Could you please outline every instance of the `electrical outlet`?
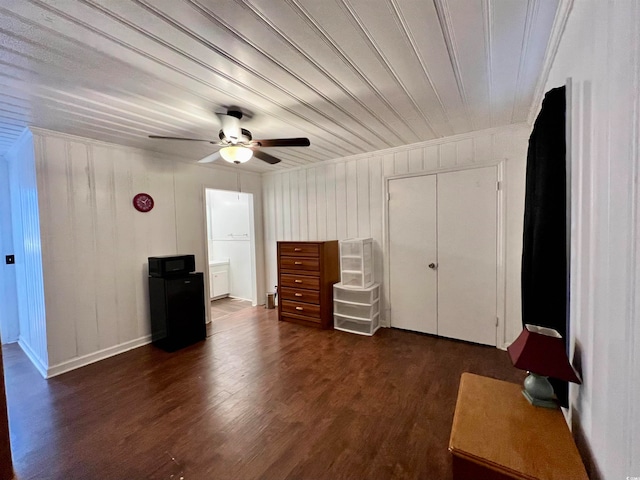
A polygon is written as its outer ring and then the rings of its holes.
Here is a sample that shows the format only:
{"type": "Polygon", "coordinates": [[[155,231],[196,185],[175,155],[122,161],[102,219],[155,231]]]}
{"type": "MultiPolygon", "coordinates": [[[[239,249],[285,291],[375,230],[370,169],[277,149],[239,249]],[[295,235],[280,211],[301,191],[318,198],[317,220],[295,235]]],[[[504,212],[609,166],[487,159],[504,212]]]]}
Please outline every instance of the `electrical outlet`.
{"type": "Polygon", "coordinates": [[[6,264],[15,264],[15,256],[13,255],[6,255],[6,264]]]}

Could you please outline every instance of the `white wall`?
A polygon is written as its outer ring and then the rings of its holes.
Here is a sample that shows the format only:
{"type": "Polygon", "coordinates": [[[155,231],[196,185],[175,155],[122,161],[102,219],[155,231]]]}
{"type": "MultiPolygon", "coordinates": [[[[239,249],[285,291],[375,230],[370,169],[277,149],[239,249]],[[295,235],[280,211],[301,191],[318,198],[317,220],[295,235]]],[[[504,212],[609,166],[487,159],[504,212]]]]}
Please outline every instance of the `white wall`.
{"type": "Polygon", "coordinates": [[[505,176],[506,238],[506,310],[503,335],[507,343],[512,341],[521,330],[520,273],[526,151],[530,128],[523,124],[508,127],[481,131],[338,160],[311,167],[264,175],[264,185],[267,285],[276,285],[277,274],[276,257],[276,242],[280,240],[326,240],[359,237],[372,237],[375,242],[376,267],[375,272],[377,281],[382,282],[384,277],[382,256],[383,234],[383,178],[404,173],[435,171],[458,166],[488,163],[504,160],[505,176]]]}
{"type": "Polygon", "coordinates": [[[18,342],[19,328],[15,274],[16,265],[5,265],[5,255],[14,254],[13,246],[11,212],[11,202],[9,172],[9,165],[6,158],[0,156],[0,336],[3,344],[18,342]]]}
{"type": "Polygon", "coordinates": [[[237,298],[253,300],[251,253],[250,203],[251,195],[244,193],[239,193],[217,190],[207,190],[209,213],[211,224],[209,235],[209,261],[224,259],[229,259],[229,280],[230,296],[237,298]]]}
{"type": "Polygon", "coordinates": [[[574,100],[571,111],[572,191],[571,328],[575,351],[574,363],[582,370],[583,384],[570,389],[571,420],[575,435],[593,477],[614,480],[640,476],[640,259],[638,255],[640,227],[639,172],[640,126],[640,1],[605,2],[580,0],[574,3],[561,43],[546,85],[547,90],[565,83],[567,76],[572,78],[574,100]]]}
{"type": "Polygon", "coordinates": [[[11,199],[11,217],[13,240],[13,248],[16,258],[15,269],[16,295],[19,323],[19,344],[40,372],[44,375],[48,367],[47,346],[47,331],[43,282],[43,256],[41,248],[41,234],[39,220],[39,201],[32,133],[26,130],[6,155],[9,165],[9,171],[11,199]]]}
{"type": "MultiPolygon", "coordinates": [[[[261,182],[258,174],[243,173],[238,169],[202,165],[140,150],[34,129],[43,254],[44,285],[47,310],[49,376],[54,375],[143,344],[150,340],[149,310],[147,288],[147,256],[186,253],[196,254],[196,270],[205,272],[206,252],[205,187],[252,192],[257,200],[257,231],[262,232],[261,182]],[[149,193],[156,200],[152,212],[140,213],[132,207],[132,197],[139,192],[149,193]]],[[[261,267],[262,251],[261,247],[258,253],[259,279],[265,275],[261,267]]],[[[264,298],[264,281],[258,286],[264,298]]]]}

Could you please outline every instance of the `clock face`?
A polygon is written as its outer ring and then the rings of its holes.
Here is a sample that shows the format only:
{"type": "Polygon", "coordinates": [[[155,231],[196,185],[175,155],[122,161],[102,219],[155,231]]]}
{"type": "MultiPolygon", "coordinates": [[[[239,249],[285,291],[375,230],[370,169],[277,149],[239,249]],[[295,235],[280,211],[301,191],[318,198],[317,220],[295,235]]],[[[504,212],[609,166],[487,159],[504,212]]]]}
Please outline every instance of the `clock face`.
{"type": "Polygon", "coordinates": [[[154,206],[154,201],[152,197],[148,194],[144,193],[140,193],[135,195],[133,199],[133,205],[136,209],[141,212],[149,212],[154,206]]]}

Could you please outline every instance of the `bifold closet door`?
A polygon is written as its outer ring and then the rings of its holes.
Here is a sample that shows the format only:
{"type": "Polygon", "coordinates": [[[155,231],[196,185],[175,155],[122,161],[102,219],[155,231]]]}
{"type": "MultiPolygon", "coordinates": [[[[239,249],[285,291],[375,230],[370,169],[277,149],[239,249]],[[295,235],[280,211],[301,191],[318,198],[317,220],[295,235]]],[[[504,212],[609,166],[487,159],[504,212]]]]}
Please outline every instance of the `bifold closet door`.
{"type": "Polygon", "coordinates": [[[437,334],[437,273],[435,268],[429,268],[430,264],[436,265],[436,175],[389,180],[389,187],[388,217],[389,221],[389,273],[391,309],[391,326],[398,328],[433,334],[437,334]]]}
{"type": "Polygon", "coordinates": [[[496,345],[497,277],[497,167],[484,167],[475,169],[390,180],[388,210],[389,268],[391,326],[489,345],[496,345]]]}
{"type": "Polygon", "coordinates": [[[495,166],[447,173],[438,175],[438,320],[438,335],[489,345],[496,345],[497,253],[497,172],[495,166]]]}

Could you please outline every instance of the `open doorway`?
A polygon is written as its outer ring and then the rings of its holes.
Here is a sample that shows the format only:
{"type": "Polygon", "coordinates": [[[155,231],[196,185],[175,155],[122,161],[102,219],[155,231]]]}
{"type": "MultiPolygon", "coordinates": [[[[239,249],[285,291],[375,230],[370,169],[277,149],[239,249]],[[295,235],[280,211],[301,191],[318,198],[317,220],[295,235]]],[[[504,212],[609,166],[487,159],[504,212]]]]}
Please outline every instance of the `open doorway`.
{"type": "Polygon", "coordinates": [[[228,319],[241,310],[257,305],[256,269],[253,194],[212,189],[207,188],[205,192],[206,200],[207,244],[210,312],[211,323],[223,319],[228,319]]]}

